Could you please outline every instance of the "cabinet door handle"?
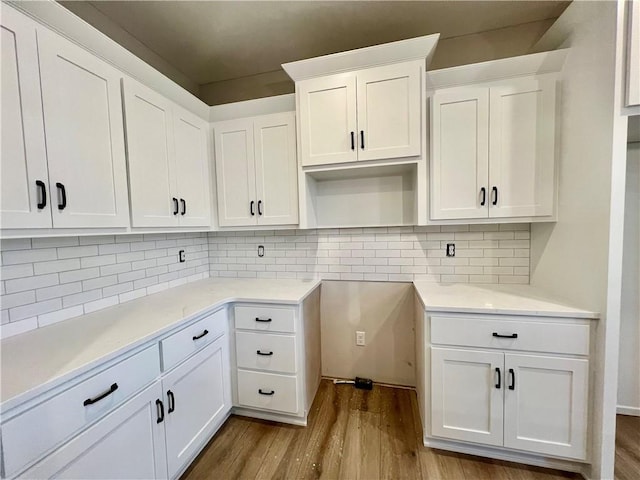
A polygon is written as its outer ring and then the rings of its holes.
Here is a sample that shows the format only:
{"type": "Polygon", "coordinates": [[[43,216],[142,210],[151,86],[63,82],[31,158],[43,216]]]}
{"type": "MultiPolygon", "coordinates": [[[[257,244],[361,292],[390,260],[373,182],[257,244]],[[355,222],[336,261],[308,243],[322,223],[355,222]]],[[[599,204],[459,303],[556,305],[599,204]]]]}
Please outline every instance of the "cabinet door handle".
{"type": "Polygon", "coordinates": [[[498,188],[495,186],[493,186],[492,189],[492,194],[493,198],[492,205],[497,205],[498,201],[498,188]]]}
{"type": "Polygon", "coordinates": [[[272,322],[272,319],[270,318],[266,319],[262,319],[258,317],[256,317],[255,320],[257,322],[272,322]]]}
{"type": "Polygon", "coordinates": [[[250,203],[250,212],[251,216],[254,216],[255,214],[254,210],[254,206],[255,202],[252,200],[250,203]]]}
{"type": "Polygon", "coordinates": [[[173,202],[174,204],[174,208],[173,215],[177,215],[179,212],[179,207],[178,200],[176,197],[172,197],[173,202]]]}
{"type": "Polygon", "coordinates": [[[113,383],[109,389],[95,397],[86,399],[83,403],[84,407],[98,402],[113,393],[118,389],[118,387],[117,383],[113,383]]]}
{"type": "Polygon", "coordinates": [[[267,396],[273,396],[275,393],[274,389],[268,392],[261,389],[259,389],[258,392],[259,394],[267,396]]]}
{"type": "Polygon", "coordinates": [[[355,150],[355,132],[351,131],[350,133],[351,141],[351,150],[355,150]]]}
{"type": "Polygon", "coordinates": [[[181,215],[185,215],[186,213],[186,202],[185,200],[181,198],[180,201],[182,206],[181,215]]]}
{"type": "Polygon", "coordinates": [[[40,195],[40,199],[38,203],[37,204],[37,208],[39,209],[43,209],[45,208],[47,204],[46,191],[46,186],[44,182],[40,180],[36,180],[36,186],[38,187],[40,195]]]}
{"type": "Polygon", "coordinates": [[[205,329],[200,335],[193,336],[192,338],[194,341],[204,337],[205,336],[209,333],[208,330],[205,329]]]}
{"type": "Polygon", "coordinates": [[[163,402],[159,399],[156,400],[157,414],[157,422],[158,424],[164,421],[164,407],[163,402]]]}
{"type": "Polygon", "coordinates": [[[67,207],[66,189],[65,187],[62,183],[58,182],[56,184],[57,189],[60,191],[61,196],[61,200],[58,204],[58,209],[61,210],[65,210],[63,209],[67,207]]]}
{"type": "Polygon", "coordinates": [[[176,410],[175,409],[175,397],[172,391],[168,389],[167,393],[168,403],[168,408],[167,413],[171,413],[176,410]]]}
{"type": "Polygon", "coordinates": [[[273,355],[273,351],[265,352],[260,351],[262,350],[257,350],[257,355],[266,356],[271,356],[273,355]]]}
{"type": "Polygon", "coordinates": [[[361,145],[361,149],[365,149],[364,132],[362,129],[360,132],[361,145]]]}
{"type": "Polygon", "coordinates": [[[507,335],[500,334],[496,332],[494,332],[493,331],[492,336],[498,338],[502,338],[517,339],[519,334],[515,333],[507,335]]]}
{"type": "Polygon", "coordinates": [[[260,199],[257,204],[257,207],[258,215],[262,216],[263,215],[262,208],[262,202],[260,199]]]}
{"type": "Polygon", "coordinates": [[[497,375],[497,383],[495,384],[495,388],[498,389],[502,388],[501,387],[501,373],[500,368],[497,368],[496,366],[495,371],[497,375]]]}
{"type": "Polygon", "coordinates": [[[481,189],[481,194],[482,198],[480,204],[482,206],[484,206],[486,203],[486,189],[487,188],[483,187],[481,189]]]}
{"type": "Polygon", "coordinates": [[[508,387],[509,390],[515,390],[515,374],[514,369],[510,369],[508,370],[511,380],[511,382],[509,386],[508,387]]]}

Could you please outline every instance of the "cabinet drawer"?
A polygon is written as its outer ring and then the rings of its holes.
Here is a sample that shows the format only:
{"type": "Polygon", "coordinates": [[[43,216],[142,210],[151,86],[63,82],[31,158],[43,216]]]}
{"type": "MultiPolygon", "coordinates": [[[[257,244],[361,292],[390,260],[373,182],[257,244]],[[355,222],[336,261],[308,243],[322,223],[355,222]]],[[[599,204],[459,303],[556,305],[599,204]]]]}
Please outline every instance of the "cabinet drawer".
{"type": "Polygon", "coordinates": [[[247,329],[265,331],[284,332],[295,333],[295,313],[293,308],[264,306],[236,306],[234,310],[235,314],[235,327],[239,329],[247,329]]]}
{"type": "Polygon", "coordinates": [[[237,366],[241,368],[256,369],[287,373],[296,373],[296,345],[295,336],[289,335],[278,335],[261,333],[241,332],[236,332],[236,350],[237,366]]]}
{"type": "Polygon", "coordinates": [[[130,396],[152,382],[160,373],[158,345],[154,345],[118,363],[8,421],[2,424],[2,441],[4,457],[5,476],[10,476],[73,434],[120,405],[130,396]]]}
{"type": "Polygon", "coordinates": [[[238,369],[237,377],[238,399],[239,404],[242,406],[271,410],[293,414],[298,413],[297,377],[293,376],[280,375],[267,373],[254,372],[238,369]]]}
{"type": "Polygon", "coordinates": [[[589,355],[589,326],[576,324],[548,323],[541,321],[509,320],[456,317],[431,316],[431,344],[494,348],[505,350],[517,350],[564,354],[589,355]]]}
{"type": "Polygon", "coordinates": [[[161,341],[163,371],[169,370],[186,358],[210,343],[228,330],[226,310],[222,309],[192,324],[161,341]]]}

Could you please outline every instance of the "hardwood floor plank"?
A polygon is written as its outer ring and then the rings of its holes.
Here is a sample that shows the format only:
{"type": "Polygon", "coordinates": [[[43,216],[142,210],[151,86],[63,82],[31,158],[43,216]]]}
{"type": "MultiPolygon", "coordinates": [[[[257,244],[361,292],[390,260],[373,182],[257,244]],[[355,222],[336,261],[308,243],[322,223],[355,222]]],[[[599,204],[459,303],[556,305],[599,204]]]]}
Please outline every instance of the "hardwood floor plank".
{"type": "Polygon", "coordinates": [[[616,425],[616,446],[615,469],[615,478],[618,480],[637,480],[640,476],[640,417],[624,415],[618,415],[616,425]]]}

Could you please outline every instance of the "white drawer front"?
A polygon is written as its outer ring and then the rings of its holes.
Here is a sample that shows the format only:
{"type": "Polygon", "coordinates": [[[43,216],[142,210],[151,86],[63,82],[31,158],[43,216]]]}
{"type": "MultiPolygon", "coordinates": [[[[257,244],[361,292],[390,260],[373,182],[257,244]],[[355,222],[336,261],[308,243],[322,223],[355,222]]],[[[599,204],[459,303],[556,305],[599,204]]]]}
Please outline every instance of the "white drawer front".
{"type": "Polygon", "coordinates": [[[507,320],[455,317],[431,316],[431,340],[432,344],[494,348],[504,350],[517,350],[566,354],[589,355],[589,326],[576,324],[547,323],[543,321],[507,320]]]}
{"type": "Polygon", "coordinates": [[[238,369],[237,379],[238,395],[238,402],[242,406],[264,409],[294,414],[298,414],[297,378],[294,376],[289,376],[266,373],[254,372],[238,369]]]}
{"type": "Polygon", "coordinates": [[[296,356],[296,343],[295,336],[289,335],[278,335],[261,333],[241,332],[239,330],[236,334],[236,352],[237,366],[241,368],[265,370],[274,372],[293,373],[297,373],[296,356]]]}
{"type": "Polygon", "coordinates": [[[63,440],[121,404],[134,393],[157,378],[160,373],[158,345],[154,345],[97,374],[64,392],[49,399],[37,406],[2,424],[2,442],[4,454],[5,475],[10,476],[30,462],[36,459],[63,440]],[[96,403],[88,403],[92,398],[96,403]],[[97,398],[104,394],[102,400],[97,398]]]}
{"type": "Polygon", "coordinates": [[[295,313],[293,308],[287,307],[257,306],[236,306],[234,310],[235,314],[235,327],[239,329],[249,329],[254,330],[295,333],[295,313]]]}
{"type": "Polygon", "coordinates": [[[226,310],[222,309],[206,317],[179,331],[167,338],[161,341],[163,371],[167,371],[226,332],[228,328],[226,310]]]}

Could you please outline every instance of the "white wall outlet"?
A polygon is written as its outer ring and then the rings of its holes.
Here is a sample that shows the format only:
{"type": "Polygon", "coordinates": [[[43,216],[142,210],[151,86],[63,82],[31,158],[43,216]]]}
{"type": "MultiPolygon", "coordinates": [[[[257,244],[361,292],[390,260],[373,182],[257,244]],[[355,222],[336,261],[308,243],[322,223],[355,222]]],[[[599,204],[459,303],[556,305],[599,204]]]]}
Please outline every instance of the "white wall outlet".
{"type": "Polygon", "coordinates": [[[363,331],[356,331],[356,345],[359,346],[365,346],[365,332],[363,331]]]}

